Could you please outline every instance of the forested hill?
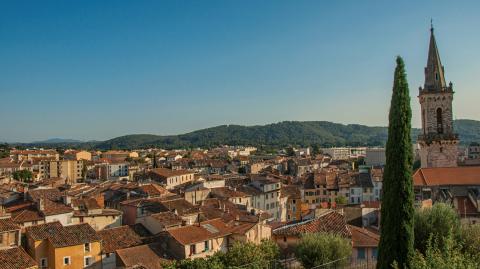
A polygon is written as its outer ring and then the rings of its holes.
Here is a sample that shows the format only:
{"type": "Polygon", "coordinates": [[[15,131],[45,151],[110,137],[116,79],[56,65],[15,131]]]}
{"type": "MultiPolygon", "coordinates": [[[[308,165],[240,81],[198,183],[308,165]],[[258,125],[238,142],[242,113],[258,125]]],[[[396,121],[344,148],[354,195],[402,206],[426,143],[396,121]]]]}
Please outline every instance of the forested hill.
{"type": "MultiPolygon", "coordinates": [[[[354,124],[346,125],[323,121],[309,121],[305,122],[293,121],[286,121],[279,123],[257,126],[224,125],[192,132],[180,135],[170,136],[144,135],[128,135],[97,143],[95,147],[101,149],[122,149],[141,148],[153,146],[169,148],[207,147],[225,144],[230,145],[255,145],[283,146],[294,145],[303,146],[316,144],[322,146],[358,146],[362,145],[369,146],[385,145],[387,135],[387,127],[372,127],[354,124]]],[[[474,141],[480,141],[480,121],[468,120],[455,120],[455,127],[463,143],[468,143],[474,141]]],[[[412,132],[413,140],[417,137],[419,130],[415,128],[412,132]]]]}
{"type": "MultiPolygon", "coordinates": [[[[204,129],[180,135],[164,136],[145,134],[138,134],[123,136],[104,141],[96,141],[79,143],[75,142],[51,143],[41,143],[21,144],[24,146],[63,147],[94,148],[103,150],[112,149],[129,149],[153,147],[170,148],[210,147],[220,145],[245,145],[282,147],[292,145],[300,146],[317,145],[326,147],[331,146],[381,146],[385,144],[387,136],[387,127],[372,127],[355,124],[346,125],[324,121],[286,121],[273,124],[253,126],[225,125],[204,129]]],[[[455,120],[455,128],[463,144],[480,141],[480,121],[470,120],[455,120]]],[[[415,140],[419,132],[418,128],[414,129],[411,136],[415,140]]]]}

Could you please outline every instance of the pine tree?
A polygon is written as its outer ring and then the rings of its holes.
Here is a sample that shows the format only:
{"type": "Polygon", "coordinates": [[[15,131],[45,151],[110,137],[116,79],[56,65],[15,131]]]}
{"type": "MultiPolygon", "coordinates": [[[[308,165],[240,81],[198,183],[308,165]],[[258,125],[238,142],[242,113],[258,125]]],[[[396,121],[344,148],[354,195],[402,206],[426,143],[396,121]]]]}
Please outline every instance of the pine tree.
{"type": "Polygon", "coordinates": [[[405,72],[403,60],[399,55],[396,60],[397,65],[395,70],[392,96],[389,117],[388,138],[386,148],[386,164],[384,172],[383,187],[383,195],[381,213],[381,237],[379,245],[379,254],[377,268],[382,269],[390,268],[395,261],[401,268],[410,268],[410,262],[414,254],[414,232],[413,228],[414,210],[414,200],[412,174],[413,154],[411,135],[411,112],[409,90],[405,72]]]}

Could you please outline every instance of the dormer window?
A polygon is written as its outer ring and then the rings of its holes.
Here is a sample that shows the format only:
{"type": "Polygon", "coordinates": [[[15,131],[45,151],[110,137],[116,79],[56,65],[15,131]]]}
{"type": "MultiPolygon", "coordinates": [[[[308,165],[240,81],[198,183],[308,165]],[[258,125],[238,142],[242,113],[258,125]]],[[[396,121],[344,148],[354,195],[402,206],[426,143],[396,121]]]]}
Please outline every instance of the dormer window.
{"type": "Polygon", "coordinates": [[[438,81],[439,77],[438,78],[438,74],[439,73],[435,72],[435,80],[438,81]]]}

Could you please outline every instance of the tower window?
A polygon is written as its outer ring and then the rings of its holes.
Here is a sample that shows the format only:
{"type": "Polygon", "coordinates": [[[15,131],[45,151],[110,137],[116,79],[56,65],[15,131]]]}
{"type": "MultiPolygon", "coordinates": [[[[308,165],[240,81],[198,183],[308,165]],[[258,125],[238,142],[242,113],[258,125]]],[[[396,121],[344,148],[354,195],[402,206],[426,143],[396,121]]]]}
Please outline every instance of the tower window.
{"type": "Polygon", "coordinates": [[[437,133],[439,134],[443,134],[443,124],[442,113],[442,109],[440,108],[438,108],[436,112],[437,114],[437,133]]]}
{"type": "Polygon", "coordinates": [[[438,81],[439,77],[438,79],[438,74],[439,73],[435,72],[435,80],[438,81]]]}

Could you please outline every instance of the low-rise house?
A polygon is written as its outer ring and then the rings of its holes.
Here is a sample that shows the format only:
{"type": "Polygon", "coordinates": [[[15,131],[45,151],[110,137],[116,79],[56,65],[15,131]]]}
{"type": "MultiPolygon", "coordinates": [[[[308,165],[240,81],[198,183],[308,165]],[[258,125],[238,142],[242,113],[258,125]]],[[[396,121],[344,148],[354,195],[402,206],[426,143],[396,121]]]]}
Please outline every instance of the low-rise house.
{"type": "Polygon", "coordinates": [[[16,246],[20,246],[21,235],[20,228],[15,222],[13,222],[11,218],[3,218],[0,214],[0,249],[13,247],[16,246]]]}
{"type": "Polygon", "coordinates": [[[351,233],[347,226],[344,216],[334,211],[331,210],[326,212],[322,215],[315,218],[281,226],[272,230],[272,238],[286,255],[292,255],[295,247],[298,243],[302,235],[306,233],[313,233],[324,232],[337,234],[346,238],[351,238],[351,233]]]}
{"type": "Polygon", "coordinates": [[[261,220],[255,221],[241,221],[237,220],[228,224],[231,228],[231,234],[229,237],[229,243],[231,247],[236,241],[243,242],[248,242],[256,244],[260,244],[263,240],[267,240],[271,239],[272,231],[271,227],[261,220]]]}
{"type": "Polygon", "coordinates": [[[376,262],[378,253],[378,246],[380,238],[379,234],[371,230],[350,225],[348,225],[348,229],[350,230],[353,250],[351,259],[352,263],[365,262],[372,263],[376,262]]]}
{"type": "Polygon", "coordinates": [[[68,226],[64,226],[59,222],[54,222],[28,227],[26,230],[26,250],[35,260],[41,268],[63,268],[66,266],[73,268],[101,268],[102,264],[101,247],[101,241],[94,229],[87,224],[81,224],[68,226]]]}
{"type": "Polygon", "coordinates": [[[230,201],[235,204],[242,205],[248,210],[252,207],[252,197],[251,195],[236,189],[235,187],[221,187],[219,188],[214,188],[210,189],[210,196],[214,198],[226,199],[230,201]]]}
{"type": "Polygon", "coordinates": [[[193,205],[182,198],[181,198],[175,196],[166,198],[142,199],[128,200],[121,203],[121,209],[123,212],[123,223],[127,225],[132,225],[136,223],[143,223],[144,219],[151,214],[170,211],[170,212],[174,212],[184,220],[187,225],[198,221],[199,207],[193,205]]]}
{"type": "Polygon", "coordinates": [[[231,228],[226,225],[222,220],[218,219],[210,220],[196,224],[173,229],[167,231],[169,236],[168,247],[172,256],[178,259],[186,259],[203,258],[210,256],[219,251],[226,252],[228,248],[228,237],[231,233],[231,228]]]}
{"type": "Polygon", "coordinates": [[[20,247],[11,247],[13,248],[0,249],[0,264],[1,268],[10,269],[38,269],[38,265],[32,257],[31,257],[20,247]]]}
{"type": "Polygon", "coordinates": [[[149,215],[149,216],[145,217],[142,223],[149,232],[153,234],[158,234],[167,230],[180,227],[186,222],[180,217],[173,212],[169,211],[165,211],[167,212],[162,212],[149,215]]]}
{"type": "Polygon", "coordinates": [[[87,223],[96,230],[101,230],[107,228],[111,228],[121,226],[122,222],[122,212],[118,210],[112,209],[105,209],[100,206],[95,198],[89,197],[91,198],[75,199],[72,200],[72,206],[74,210],[74,213],[72,217],[72,223],[75,224],[83,223],[87,223]]]}
{"type": "Polygon", "coordinates": [[[161,183],[169,190],[179,185],[194,181],[194,173],[186,170],[173,170],[165,168],[157,168],[150,170],[149,175],[152,179],[157,181],[161,183]]]}
{"type": "Polygon", "coordinates": [[[139,224],[131,226],[122,226],[114,228],[105,229],[96,233],[102,241],[102,269],[112,269],[116,268],[116,251],[123,249],[141,245],[144,244],[144,239],[151,235],[142,225],[139,224]]]}

